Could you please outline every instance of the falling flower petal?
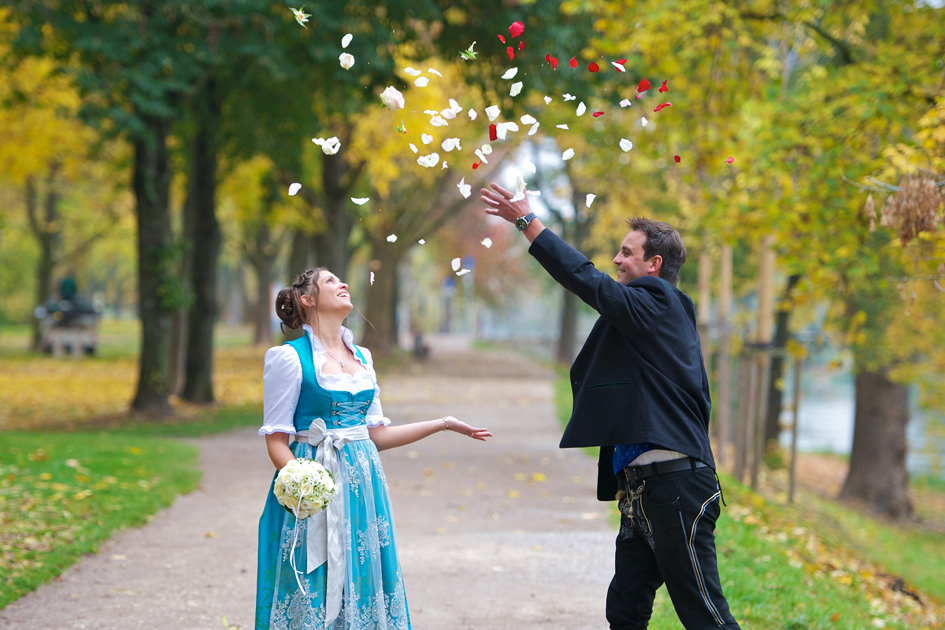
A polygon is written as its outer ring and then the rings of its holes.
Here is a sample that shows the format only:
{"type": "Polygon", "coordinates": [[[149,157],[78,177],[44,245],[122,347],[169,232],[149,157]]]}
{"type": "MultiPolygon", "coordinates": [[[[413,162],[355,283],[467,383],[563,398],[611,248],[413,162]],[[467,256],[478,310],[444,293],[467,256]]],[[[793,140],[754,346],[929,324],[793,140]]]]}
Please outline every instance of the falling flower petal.
{"type": "Polygon", "coordinates": [[[413,77],[419,77],[422,73],[423,72],[412,67],[408,67],[404,69],[405,73],[413,77]]]}
{"type": "Polygon", "coordinates": [[[588,66],[588,70],[593,73],[595,73],[599,71],[599,65],[595,62],[590,62],[588,66]]]}
{"type": "Polygon", "coordinates": [[[625,152],[629,152],[633,147],[633,143],[629,140],[623,137],[619,142],[620,149],[625,152]]]}
{"type": "Polygon", "coordinates": [[[576,57],[572,57],[570,61],[569,62],[570,67],[572,68],[576,68],[578,64],[576,57]]]}
{"type": "Polygon", "coordinates": [[[524,42],[523,40],[519,42],[518,46],[518,50],[521,51],[524,49],[524,42]]]}
{"type": "Polygon", "coordinates": [[[672,103],[670,102],[666,102],[659,105],[653,110],[655,112],[653,113],[658,112],[663,109],[667,107],[672,107],[672,103]]]}
{"type": "Polygon", "coordinates": [[[461,270],[457,272],[456,271],[456,276],[461,277],[471,272],[471,270],[465,268],[461,270]]]}
{"type": "Polygon", "coordinates": [[[449,152],[455,150],[461,150],[461,146],[460,139],[455,137],[451,138],[448,138],[442,141],[441,147],[445,152],[449,152]]]}
{"type": "Polygon", "coordinates": [[[459,112],[463,111],[463,107],[460,106],[457,101],[451,98],[449,99],[450,111],[458,114],[459,112]]]}
{"type": "Polygon", "coordinates": [[[425,245],[425,239],[419,239],[418,244],[423,245],[425,245]]]}
{"type": "Polygon", "coordinates": [[[636,91],[641,94],[651,88],[650,82],[644,78],[639,83],[636,91]]]}
{"type": "Polygon", "coordinates": [[[605,113],[602,111],[592,112],[592,116],[596,118],[601,116],[605,113]]]}
{"type": "Polygon", "coordinates": [[[478,116],[478,114],[476,110],[472,109],[469,109],[467,113],[471,121],[475,120],[478,116]]]}
{"type": "Polygon", "coordinates": [[[409,148],[411,149],[414,154],[418,153],[418,149],[416,145],[412,143],[408,143],[409,148]]]}
{"type": "Polygon", "coordinates": [[[564,95],[563,93],[563,97],[566,102],[569,101],[576,100],[576,96],[574,96],[568,93],[565,93],[564,95]]]}
{"type": "MultiPolygon", "coordinates": [[[[485,157],[485,155],[481,149],[477,149],[474,154],[480,159],[480,163],[483,163],[488,164],[488,160],[485,157]]],[[[476,165],[472,168],[478,168],[478,165],[476,165]]]]}
{"type": "Polygon", "coordinates": [[[502,79],[509,80],[513,78],[517,75],[518,71],[518,67],[514,67],[507,70],[501,77],[502,79]]]}
{"type": "Polygon", "coordinates": [[[353,35],[349,33],[344,36],[341,41],[342,47],[343,48],[347,48],[353,38],[353,35]]]}
{"type": "Polygon", "coordinates": [[[520,122],[524,125],[529,125],[533,124],[538,121],[532,116],[527,113],[520,118],[520,122]]]}
{"type": "Polygon", "coordinates": [[[538,130],[540,126],[540,122],[535,122],[531,127],[529,130],[528,135],[531,136],[535,134],[538,130]]]}
{"type": "Polygon", "coordinates": [[[474,163],[472,166],[473,170],[476,170],[483,162],[481,161],[477,163],[474,163]]]}
{"type": "Polygon", "coordinates": [[[349,53],[342,53],[339,57],[339,62],[342,68],[346,70],[350,69],[354,65],[355,61],[354,56],[349,53]]]}
{"type": "Polygon", "coordinates": [[[461,51],[460,55],[463,60],[476,60],[477,53],[473,50],[476,43],[475,40],[465,51],[461,51]]]}
{"type": "Polygon", "coordinates": [[[506,43],[506,41],[505,37],[501,34],[497,34],[498,39],[504,44],[506,43]]]}
{"type": "Polygon", "coordinates": [[[461,266],[462,263],[461,258],[458,258],[458,257],[451,260],[451,267],[454,272],[459,270],[461,266]]]}
{"type": "Polygon", "coordinates": [[[551,64],[554,71],[556,68],[559,62],[558,59],[549,54],[546,54],[545,58],[546,62],[551,64]]]}
{"type": "Polygon", "coordinates": [[[499,107],[495,105],[493,105],[486,108],[485,112],[487,115],[490,122],[493,121],[500,115],[501,111],[499,107]]]}
{"type": "Polygon", "coordinates": [[[489,124],[489,135],[490,141],[495,141],[498,137],[497,124],[489,124]]]}
{"type": "Polygon", "coordinates": [[[538,190],[534,190],[536,191],[526,191],[526,194],[534,197],[538,197],[541,196],[541,192],[538,190]]]}
{"type": "Polygon", "coordinates": [[[510,96],[513,97],[517,96],[521,91],[523,87],[523,82],[517,82],[511,85],[510,92],[510,96]]]}
{"type": "Polygon", "coordinates": [[[341,145],[340,140],[336,137],[332,137],[327,139],[319,138],[313,138],[312,142],[321,147],[322,151],[327,155],[335,155],[339,150],[341,145]]]}
{"type": "Polygon", "coordinates": [[[392,86],[388,86],[381,94],[381,99],[385,106],[390,110],[399,109],[403,109],[405,106],[405,101],[403,95],[397,89],[392,86]]]}
{"type": "Polygon", "coordinates": [[[418,77],[414,82],[415,87],[421,87],[419,88],[426,87],[429,83],[429,78],[425,77],[418,77]]]}
{"type": "Polygon", "coordinates": [[[375,279],[375,272],[371,271],[370,274],[370,285],[373,286],[375,279]]]}
{"type": "Polygon", "coordinates": [[[674,158],[674,159],[676,163],[680,163],[681,159],[679,155],[675,155],[674,158]]]}
{"type": "Polygon", "coordinates": [[[451,120],[456,118],[456,113],[451,109],[444,109],[439,112],[439,115],[446,120],[451,120]]]}
{"type": "Polygon", "coordinates": [[[515,202],[520,200],[524,198],[525,194],[526,187],[526,183],[521,173],[517,173],[515,181],[515,192],[514,196],[510,200],[510,202],[515,202]]]}
{"type": "Polygon", "coordinates": [[[644,128],[645,127],[648,125],[648,121],[645,117],[641,117],[641,124],[644,128]]]}
{"type": "Polygon", "coordinates": [[[289,196],[294,196],[298,193],[302,186],[300,183],[292,183],[289,187],[288,192],[289,196]]]}
{"type": "Polygon", "coordinates": [[[491,247],[493,243],[492,239],[488,237],[485,237],[481,242],[481,244],[487,248],[491,248],[491,247]]]}
{"type": "Polygon", "coordinates": [[[576,112],[577,117],[583,116],[583,115],[586,111],[586,106],[584,102],[580,102],[578,106],[576,112]]]}
{"type": "Polygon", "coordinates": [[[486,143],[482,145],[481,150],[485,155],[491,155],[493,152],[493,148],[490,144],[486,143]]]}
{"type": "Polygon", "coordinates": [[[443,76],[441,72],[434,68],[431,67],[427,69],[427,73],[428,72],[437,76],[441,77],[443,76]]]}
{"type": "Polygon", "coordinates": [[[423,144],[430,144],[433,140],[433,136],[425,133],[421,134],[421,140],[423,144]]]}
{"type": "Polygon", "coordinates": [[[546,104],[550,104],[552,101],[553,100],[552,97],[546,95],[545,97],[544,95],[544,100],[546,104]]]}
{"type": "Polygon", "coordinates": [[[515,55],[514,52],[514,48],[510,46],[506,48],[506,51],[510,60],[514,60],[515,55]]]}
{"type": "Polygon", "coordinates": [[[667,86],[667,81],[664,80],[661,86],[658,91],[661,93],[670,91],[669,90],[667,86]]]}
{"type": "Polygon", "coordinates": [[[304,6],[298,9],[290,8],[297,22],[302,26],[306,28],[305,24],[311,16],[311,15],[303,12],[304,6]]]}
{"type": "Polygon", "coordinates": [[[519,21],[514,21],[508,28],[510,35],[514,38],[519,37],[523,32],[525,27],[523,23],[519,21]]]}
{"type": "Polygon", "coordinates": [[[625,72],[625,66],[621,63],[615,62],[611,62],[615,69],[619,72],[625,72]]]}
{"type": "Polygon", "coordinates": [[[596,195],[592,193],[588,193],[586,196],[586,200],[585,200],[587,209],[588,208],[590,208],[596,197],[596,195]]]}
{"type": "Polygon", "coordinates": [[[425,156],[420,156],[417,160],[418,164],[427,168],[433,168],[439,164],[439,156],[437,153],[433,153],[425,156]]]}
{"type": "Polygon", "coordinates": [[[632,106],[632,102],[628,99],[624,99],[620,101],[619,105],[623,108],[629,107],[632,106]]]}
{"type": "Polygon", "coordinates": [[[441,116],[437,115],[431,118],[430,123],[433,126],[447,126],[449,125],[448,121],[441,116]]]}
{"type": "Polygon", "coordinates": [[[731,164],[734,162],[734,157],[730,156],[725,161],[726,163],[731,164]]]}
{"type": "Polygon", "coordinates": [[[365,204],[371,199],[369,198],[356,198],[352,197],[351,200],[354,203],[360,206],[365,204]]]}
{"type": "Polygon", "coordinates": [[[397,238],[396,234],[392,234],[388,235],[386,240],[391,243],[392,243],[396,242],[397,238]]]}
{"type": "Polygon", "coordinates": [[[567,124],[559,124],[555,126],[560,129],[568,130],[569,128],[567,124]]]}
{"type": "Polygon", "coordinates": [[[462,178],[460,182],[457,186],[462,196],[467,199],[471,196],[471,185],[465,183],[465,178],[462,178]]]}
{"type": "Polygon", "coordinates": [[[569,148],[563,152],[562,155],[562,160],[566,161],[571,159],[575,154],[573,148],[569,148]]]}

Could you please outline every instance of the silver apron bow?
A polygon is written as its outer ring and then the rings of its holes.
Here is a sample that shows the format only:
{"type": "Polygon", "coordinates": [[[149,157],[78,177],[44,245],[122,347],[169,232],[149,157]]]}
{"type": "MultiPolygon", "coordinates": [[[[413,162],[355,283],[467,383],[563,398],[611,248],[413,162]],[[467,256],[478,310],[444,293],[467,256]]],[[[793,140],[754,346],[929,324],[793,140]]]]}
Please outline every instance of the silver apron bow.
{"type": "Polygon", "coordinates": [[[307,526],[307,573],[312,572],[327,561],[326,624],[330,624],[339,614],[342,603],[346,571],[344,560],[344,539],[343,530],[345,493],[343,487],[340,460],[336,451],[351,441],[370,439],[367,426],[363,424],[354,427],[327,429],[323,419],[316,417],[307,431],[297,432],[296,441],[310,444],[317,449],[315,460],[330,472],[336,484],[336,492],[326,509],[310,517],[307,526]]]}

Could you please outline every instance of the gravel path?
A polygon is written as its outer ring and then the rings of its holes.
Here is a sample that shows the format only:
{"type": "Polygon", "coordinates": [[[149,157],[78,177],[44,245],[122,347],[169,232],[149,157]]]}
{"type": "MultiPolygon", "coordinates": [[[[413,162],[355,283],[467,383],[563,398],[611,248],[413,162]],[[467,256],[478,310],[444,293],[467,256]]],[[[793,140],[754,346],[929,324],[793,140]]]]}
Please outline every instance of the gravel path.
{"type": "MultiPolygon", "coordinates": [[[[496,436],[485,444],[444,433],[382,455],[392,494],[399,549],[414,630],[505,629],[563,630],[605,628],[604,597],[611,573],[614,529],[608,518],[611,506],[594,500],[596,462],[581,451],[557,449],[561,429],[554,416],[550,370],[511,353],[476,351],[440,340],[428,361],[398,374],[380,374],[385,413],[398,423],[451,415],[492,430],[496,436]]],[[[249,429],[190,441],[201,448],[204,475],[200,488],[156,515],[147,527],[121,532],[54,581],[0,610],[0,629],[195,630],[253,627],[257,522],[273,472],[261,438],[249,429]]]]}

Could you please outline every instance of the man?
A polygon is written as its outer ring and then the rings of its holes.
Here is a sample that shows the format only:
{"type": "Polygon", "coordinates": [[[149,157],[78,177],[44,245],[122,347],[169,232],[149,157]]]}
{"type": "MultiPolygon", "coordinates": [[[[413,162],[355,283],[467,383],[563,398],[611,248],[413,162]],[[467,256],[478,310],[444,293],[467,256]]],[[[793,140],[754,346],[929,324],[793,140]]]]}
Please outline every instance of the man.
{"type": "Polygon", "coordinates": [[[739,628],[721,591],[713,531],[720,512],[720,492],[708,435],[710,399],[692,300],[676,288],[678,273],[687,256],[680,235],[666,223],[634,218],[615,258],[617,281],[597,270],[589,260],[543,226],[530,210],[527,196],[514,202],[512,193],[495,183],[480,192],[488,213],[515,224],[531,243],[529,251],[555,280],[601,314],[570,370],[574,407],[560,444],[561,448],[599,446],[598,500],[620,499],[621,528],[616,541],[615,573],[607,594],[606,614],[612,630],[642,630],[648,626],[656,590],[665,583],[681,622],[687,630],[739,628]]]}

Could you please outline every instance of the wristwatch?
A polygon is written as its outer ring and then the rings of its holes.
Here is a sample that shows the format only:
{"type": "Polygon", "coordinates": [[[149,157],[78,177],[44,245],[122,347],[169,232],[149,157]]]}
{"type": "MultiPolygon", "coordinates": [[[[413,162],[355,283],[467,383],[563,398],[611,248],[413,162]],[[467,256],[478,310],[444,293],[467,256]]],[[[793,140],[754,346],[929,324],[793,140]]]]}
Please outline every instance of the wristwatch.
{"type": "Polygon", "coordinates": [[[519,231],[525,231],[532,220],[536,218],[535,212],[530,212],[527,216],[517,218],[514,223],[516,227],[519,231]]]}

